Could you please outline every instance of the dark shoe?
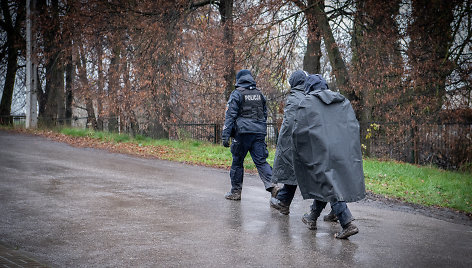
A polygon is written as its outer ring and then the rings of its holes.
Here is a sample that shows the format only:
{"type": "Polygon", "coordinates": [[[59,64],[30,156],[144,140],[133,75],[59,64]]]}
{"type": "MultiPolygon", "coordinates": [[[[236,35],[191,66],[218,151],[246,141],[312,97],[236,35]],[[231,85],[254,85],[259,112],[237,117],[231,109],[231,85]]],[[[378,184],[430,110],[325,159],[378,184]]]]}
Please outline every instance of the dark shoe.
{"type": "Polygon", "coordinates": [[[323,219],[324,221],[331,222],[337,222],[338,220],[337,216],[335,214],[329,213],[329,214],[324,216],[323,219]]]}
{"type": "Polygon", "coordinates": [[[305,213],[303,217],[302,218],[302,222],[306,224],[310,230],[315,230],[317,229],[316,222],[317,218],[315,217],[314,217],[313,213],[305,213]]]}
{"type": "Polygon", "coordinates": [[[285,204],[276,198],[272,197],[270,200],[270,205],[271,207],[276,209],[282,214],[287,215],[290,213],[289,206],[285,204]]]}
{"type": "Polygon", "coordinates": [[[336,234],[335,233],[335,238],[342,239],[346,239],[351,236],[357,234],[359,231],[357,227],[353,224],[351,223],[349,223],[342,231],[336,234]]]}
{"type": "Polygon", "coordinates": [[[273,186],[271,192],[271,196],[272,198],[276,198],[278,193],[281,189],[281,188],[277,186],[273,186]]]}
{"type": "Polygon", "coordinates": [[[241,192],[237,192],[233,193],[232,192],[228,192],[225,194],[225,198],[231,200],[241,200],[241,192]]]}

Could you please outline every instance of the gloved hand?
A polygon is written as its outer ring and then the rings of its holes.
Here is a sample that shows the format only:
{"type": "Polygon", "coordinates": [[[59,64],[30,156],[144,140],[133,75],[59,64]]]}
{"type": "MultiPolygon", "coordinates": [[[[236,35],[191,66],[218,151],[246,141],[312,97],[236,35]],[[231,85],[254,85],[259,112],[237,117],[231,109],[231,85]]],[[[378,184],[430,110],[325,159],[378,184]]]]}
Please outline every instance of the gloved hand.
{"type": "Polygon", "coordinates": [[[229,139],[230,138],[223,138],[223,146],[225,147],[229,147],[230,146],[229,139]]]}

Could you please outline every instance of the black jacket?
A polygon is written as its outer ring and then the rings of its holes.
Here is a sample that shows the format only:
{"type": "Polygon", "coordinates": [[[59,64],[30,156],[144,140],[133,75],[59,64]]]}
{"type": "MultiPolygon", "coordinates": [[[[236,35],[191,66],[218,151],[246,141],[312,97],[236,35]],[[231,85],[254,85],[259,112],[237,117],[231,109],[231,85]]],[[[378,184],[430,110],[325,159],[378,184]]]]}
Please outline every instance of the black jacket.
{"type": "MultiPolygon", "coordinates": [[[[222,133],[222,139],[228,139],[231,135],[232,131],[241,134],[249,133],[266,135],[267,127],[267,113],[266,100],[265,96],[261,93],[261,109],[262,113],[259,118],[250,118],[241,116],[243,101],[243,90],[256,90],[256,83],[249,71],[243,70],[238,73],[236,87],[237,87],[231,94],[226,106],[225,121],[222,133]],[[238,75],[244,71],[248,72],[238,75]]],[[[257,92],[261,92],[258,89],[257,92]]]]}

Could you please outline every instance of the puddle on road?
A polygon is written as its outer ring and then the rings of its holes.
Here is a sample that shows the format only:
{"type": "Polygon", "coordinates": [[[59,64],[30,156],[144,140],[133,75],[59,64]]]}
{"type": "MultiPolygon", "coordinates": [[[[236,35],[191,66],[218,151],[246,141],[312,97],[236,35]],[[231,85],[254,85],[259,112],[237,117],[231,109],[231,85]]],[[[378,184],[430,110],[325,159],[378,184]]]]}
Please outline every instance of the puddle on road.
{"type": "Polygon", "coordinates": [[[258,233],[266,227],[267,223],[267,222],[262,221],[258,220],[252,220],[248,222],[243,226],[243,227],[245,231],[249,232],[258,233]]]}
{"type": "Polygon", "coordinates": [[[330,235],[330,233],[324,232],[317,232],[316,235],[316,237],[326,237],[330,235]]]}

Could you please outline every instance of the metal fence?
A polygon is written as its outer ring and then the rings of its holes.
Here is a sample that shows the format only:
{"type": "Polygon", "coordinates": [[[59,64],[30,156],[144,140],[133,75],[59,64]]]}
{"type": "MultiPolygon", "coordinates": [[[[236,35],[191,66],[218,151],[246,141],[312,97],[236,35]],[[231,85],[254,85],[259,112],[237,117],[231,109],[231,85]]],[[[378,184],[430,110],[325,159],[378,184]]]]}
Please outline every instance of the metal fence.
{"type": "Polygon", "coordinates": [[[472,123],[433,123],[423,124],[416,126],[406,123],[378,123],[379,127],[376,131],[372,130],[371,138],[365,139],[369,125],[361,125],[361,136],[363,139],[364,149],[368,148],[369,155],[373,157],[391,159],[423,165],[432,164],[447,169],[457,169],[463,164],[472,162],[472,123]]]}
{"type": "MultiPolygon", "coordinates": [[[[212,142],[217,144],[221,142],[221,133],[223,124],[213,123],[183,123],[181,124],[174,124],[170,126],[169,133],[169,138],[174,140],[185,139],[191,139],[202,140],[212,142]]],[[[277,124],[273,123],[267,123],[267,130],[266,143],[270,146],[275,146],[277,141],[278,131],[277,124]]]]}
{"type": "MultiPolygon", "coordinates": [[[[390,122],[386,123],[377,123],[379,127],[377,130],[370,129],[372,133],[369,139],[365,139],[371,124],[361,124],[361,134],[364,154],[372,157],[390,159],[419,164],[432,164],[447,169],[456,169],[463,164],[472,162],[472,123],[423,124],[418,126],[413,127],[410,123],[401,123],[390,122]]],[[[222,125],[215,123],[209,124],[189,123],[172,125],[169,131],[169,139],[192,139],[203,140],[215,143],[221,143],[221,135],[222,125]]],[[[278,135],[278,125],[274,123],[267,123],[267,130],[266,143],[270,146],[276,146],[278,135]]]]}
{"type": "Polygon", "coordinates": [[[25,126],[26,120],[26,116],[24,115],[13,115],[7,116],[3,115],[1,116],[0,117],[0,124],[8,124],[16,126],[25,126]]]}
{"type": "MultiPolygon", "coordinates": [[[[42,124],[41,122],[47,121],[50,124],[47,126],[54,126],[52,127],[63,126],[70,126],[79,128],[83,128],[87,127],[87,117],[60,118],[42,117],[38,117],[38,124],[42,124]]],[[[4,116],[0,116],[0,124],[3,124],[17,126],[26,126],[26,115],[12,115],[8,116],[2,115],[4,116]]]]}
{"type": "MultiPolygon", "coordinates": [[[[458,169],[462,164],[472,163],[472,122],[462,123],[432,123],[413,126],[409,123],[387,122],[377,122],[378,128],[372,128],[372,123],[361,124],[361,139],[364,155],[379,158],[391,159],[424,165],[431,164],[447,169],[458,169]],[[369,139],[365,138],[370,131],[369,139]]],[[[217,144],[221,143],[222,123],[183,123],[170,125],[169,130],[169,139],[177,140],[186,139],[204,140],[217,144]]],[[[275,147],[278,137],[279,125],[272,123],[268,123],[266,141],[268,146],[275,147]]],[[[0,120],[16,126],[24,126],[27,118],[23,115],[13,116],[1,116],[0,120]]],[[[86,128],[86,118],[74,118],[71,123],[72,127],[86,128]]]]}

